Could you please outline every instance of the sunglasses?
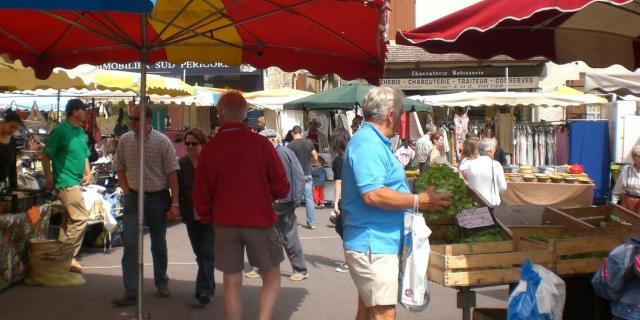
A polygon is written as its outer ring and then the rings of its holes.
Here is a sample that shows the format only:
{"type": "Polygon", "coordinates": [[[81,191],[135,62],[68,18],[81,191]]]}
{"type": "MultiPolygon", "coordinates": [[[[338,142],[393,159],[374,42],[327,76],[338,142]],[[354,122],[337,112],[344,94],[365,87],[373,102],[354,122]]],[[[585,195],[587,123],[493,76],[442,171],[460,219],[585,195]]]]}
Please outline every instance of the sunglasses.
{"type": "Polygon", "coordinates": [[[201,144],[197,142],[196,142],[185,142],[184,144],[187,146],[197,146],[201,144]]]}
{"type": "Polygon", "coordinates": [[[136,121],[136,122],[140,120],[140,117],[130,117],[131,122],[132,121],[136,121]]]}

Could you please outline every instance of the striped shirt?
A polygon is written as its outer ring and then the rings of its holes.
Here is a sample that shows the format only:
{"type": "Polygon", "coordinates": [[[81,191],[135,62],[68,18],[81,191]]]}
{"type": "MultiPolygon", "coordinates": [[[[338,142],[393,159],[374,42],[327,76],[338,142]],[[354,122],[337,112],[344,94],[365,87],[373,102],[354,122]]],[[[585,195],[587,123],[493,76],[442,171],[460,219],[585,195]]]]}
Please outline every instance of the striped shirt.
{"type": "MultiPolygon", "coordinates": [[[[151,130],[151,133],[146,137],[144,145],[145,150],[144,175],[145,192],[153,192],[169,189],[168,178],[169,173],[179,170],[180,168],[174,147],[168,137],[155,130],[151,130]]],[[[121,136],[118,142],[117,150],[113,162],[113,166],[116,171],[124,171],[126,176],[129,187],[134,190],[139,190],[139,145],[137,133],[130,131],[121,136]]]]}
{"type": "Polygon", "coordinates": [[[612,192],[612,203],[618,203],[621,197],[626,193],[636,196],[640,196],[640,170],[636,169],[633,165],[629,165],[624,167],[618,179],[612,192]]]}

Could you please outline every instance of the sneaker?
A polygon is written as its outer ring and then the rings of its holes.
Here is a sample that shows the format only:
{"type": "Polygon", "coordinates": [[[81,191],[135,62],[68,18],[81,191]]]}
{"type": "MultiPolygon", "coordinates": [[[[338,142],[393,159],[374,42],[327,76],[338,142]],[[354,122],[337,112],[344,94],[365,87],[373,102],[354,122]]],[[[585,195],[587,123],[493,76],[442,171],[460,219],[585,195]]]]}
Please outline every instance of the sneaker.
{"type": "Polygon", "coordinates": [[[254,269],[249,272],[245,273],[245,277],[248,278],[259,278],[260,276],[260,274],[254,269]]]}
{"type": "Polygon", "coordinates": [[[335,225],[336,223],[337,216],[336,214],[332,212],[329,218],[330,222],[335,225]]]}
{"type": "Polygon", "coordinates": [[[324,204],[320,204],[315,208],[320,209],[324,209],[325,207],[325,205],[324,204]]]}
{"type": "Polygon", "coordinates": [[[205,305],[209,304],[210,300],[209,296],[207,294],[201,293],[202,294],[198,294],[197,298],[200,305],[205,305]]]}
{"type": "Polygon", "coordinates": [[[161,286],[157,288],[157,292],[158,296],[165,298],[170,296],[170,292],[167,286],[161,286]]]}
{"type": "Polygon", "coordinates": [[[301,281],[309,277],[309,272],[301,273],[295,272],[288,278],[292,281],[301,281]]]}
{"type": "Polygon", "coordinates": [[[316,228],[315,224],[313,224],[307,223],[307,227],[308,229],[315,230],[316,228]]]}
{"type": "Polygon", "coordinates": [[[344,273],[349,272],[349,270],[348,265],[344,264],[339,265],[341,266],[336,267],[335,271],[337,272],[344,273]]]}
{"type": "Polygon", "coordinates": [[[70,272],[81,273],[83,272],[83,267],[75,258],[71,261],[69,269],[70,272]]]}
{"type": "Polygon", "coordinates": [[[119,298],[113,299],[112,301],[112,305],[121,307],[124,306],[128,306],[135,305],[137,302],[137,297],[127,293],[125,293],[119,298]]]}

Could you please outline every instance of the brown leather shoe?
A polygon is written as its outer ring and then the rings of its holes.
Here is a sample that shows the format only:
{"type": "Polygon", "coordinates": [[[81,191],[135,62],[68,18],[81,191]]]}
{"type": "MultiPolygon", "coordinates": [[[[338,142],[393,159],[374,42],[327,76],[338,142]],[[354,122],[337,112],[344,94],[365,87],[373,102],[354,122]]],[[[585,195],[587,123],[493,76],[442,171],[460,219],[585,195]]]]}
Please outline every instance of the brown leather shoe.
{"type": "Polygon", "coordinates": [[[125,293],[119,298],[117,298],[112,300],[112,304],[119,307],[135,305],[137,302],[137,297],[127,293],[125,293]]]}
{"type": "Polygon", "coordinates": [[[157,292],[158,296],[165,298],[170,296],[170,292],[167,286],[161,286],[157,288],[157,292]]]}
{"type": "Polygon", "coordinates": [[[68,271],[79,273],[83,273],[83,268],[81,264],[76,261],[78,260],[74,259],[73,258],[70,264],[70,270],[68,271]]]}

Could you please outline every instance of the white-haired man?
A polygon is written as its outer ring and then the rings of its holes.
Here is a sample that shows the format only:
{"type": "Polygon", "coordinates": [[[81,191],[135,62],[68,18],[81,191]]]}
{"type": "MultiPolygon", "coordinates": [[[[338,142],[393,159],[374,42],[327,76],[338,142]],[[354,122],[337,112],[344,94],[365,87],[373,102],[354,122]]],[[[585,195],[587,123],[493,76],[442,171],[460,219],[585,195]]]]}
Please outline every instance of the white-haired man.
{"type": "Polygon", "coordinates": [[[492,139],[485,138],[480,141],[479,146],[479,157],[469,161],[467,172],[467,180],[470,186],[476,191],[491,205],[495,206],[501,204],[501,199],[500,194],[507,190],[507,185],[502,165],[493,159],[496,149],[496,145],[492,139]]]}
{"type": "Polygon", "coordinates": [[[356,319],[396,319],[395,307],[398,295],[399,257],[404,226],[404,212],[417,205],[421,210],[428,211],[439,210],[450,205],[451,194],[436,194],[432,188],[418,195],[412,194],[407,183],[404,169],[391,150],[389,139],[394,136],[401,123],[402,103],[403,95],[401,91],[387,87],[373,87],[364,98],[363,111],[365,121],[351,140],[346,150],[342,176],[342,202],[345,222],[344,233],[344,245],[346,261],[352,278],[358,290],[359,298],[358,310],[356,319]]]}
{"type": "Polygon", "coordinates": [[[221,119],[221,127],[215,138],[206,144],[202,151],[198,162],[193,191],[194,205],[202,223],[213,223],[215,232],[215,267],[223,273],[225,317],[230,320],[242,319],[242,306],[241,291],[245,249],[251,265],[258,268],[263,280],[263,284],[259,300],[259,319],[270,319],[277,299],[280,287],[280,264],[284,259],[282,244],[275,226],[278,220],[272,205],[274,200],[286,197],[290,189],[284,168],[272,144],[265,138],[248,130],[241,122],[247,117],[248,107],[246,100],[238,92],[228,92],[219,99],[218,107],[221,119]]]}

